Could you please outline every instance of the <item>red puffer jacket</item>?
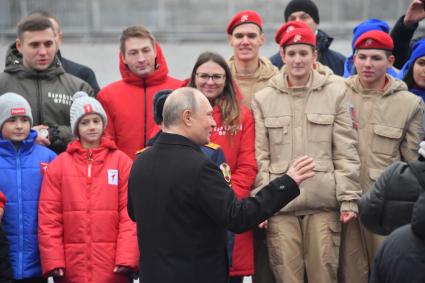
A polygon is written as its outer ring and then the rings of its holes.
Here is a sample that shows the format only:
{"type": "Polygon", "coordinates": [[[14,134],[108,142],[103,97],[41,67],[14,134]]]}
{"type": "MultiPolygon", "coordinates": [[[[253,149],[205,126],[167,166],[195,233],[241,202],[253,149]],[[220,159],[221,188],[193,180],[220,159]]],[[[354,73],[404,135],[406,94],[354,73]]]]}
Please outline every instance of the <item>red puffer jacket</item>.
{"type": "MultiPolygon", "coordinates": [[[[245,198],[250,195],[250,191],[255,180],[257,172],[257,165],[255,155],[255,133],[253,116],[249,109],[241,105],[241,128],[233,135],[226,131],[221,120],[221,114],[219,108],[215,105],[213,115],[214,119],[217,125],[212,134],[210,140],[212,142],[220,145],[224,152],[226,160],[231,169],[231,181],[233,189],[238,198],[245,198]]],[[[232,267],[230,271],[230,276],[241,276],[252,275],[254,271],[253,240],[252,230],[244,233],[236,235],[232,263],[232,267]]]]}
{"type": "Polygon", "coordinates": [[[106,132],[116,143],[119,149],[123,151],[134,160],[137,151],[145,147],[147,141],[160,129],[155,123],[153,117],[153,98],[158,90],[179,88],[183,82],[168,76],[168,68],[160,46],[156,44],[157,56],[156,58],[157,68],[154,73],[143,79],[133,74],[127,67],[123,60],[121,52],[120,55],[120,69],[122,80],[110,84],[104,88],[98,93],[97,98],[100,101],[106,112],[108,117],[106,132]]]}
{"type": "Polygon", "coordinates": [[[94,283],[98,282],[107,283],[128,283],[126,275],[112,272],[115,266],[128,266],[137,271],[139,255],[136,234],[136,226],[129,218],[127,211],[127,181],[132,162],[128,156],[117,149],[114,143],[107,138],[102,138],[101,145],[94,149],[83,149],[79,141],[74,141],[68,146],[67,151],[58,156],[49,166],[43,181],[39,205],[39,242],[43,274],[48,275],[54,268],[65,268],[65,274],[62,282],[94,283]]]}

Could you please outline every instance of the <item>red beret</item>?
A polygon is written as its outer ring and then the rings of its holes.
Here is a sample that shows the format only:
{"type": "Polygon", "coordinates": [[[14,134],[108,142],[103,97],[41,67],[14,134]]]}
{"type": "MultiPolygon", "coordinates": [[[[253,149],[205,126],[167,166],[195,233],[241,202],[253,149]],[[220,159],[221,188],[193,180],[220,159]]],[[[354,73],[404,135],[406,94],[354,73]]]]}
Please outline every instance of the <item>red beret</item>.
{"type": "Polygon", "coordinates": [[[314,47],[316,46],[316,37],[313,31],[309,28],[307,24],[299,21],[290,21],[283,25],[278,31],[275,36],[275,40],[280,46],[284,46],[296,44],[305,44],[310,45],[314,47]]]}
{"type": "Polygon", "coordinates": [[[394,46],[393,40],[389,34],[380,30],[371,30],[361,35],[357,40],[354,45],[355,49],[381,49],[391,51],[393,50],[394,46]]]}
{"type": "Polygon", "coordinates": [[[234,29],[238,26],[242,24],[250,23],[255,24],[262,30],[262,20],[260,16],[257,12],[250,10],[244,10],[246,11],[241,11],[236,14],[231,20],[228,25],[227,30],[227,34],[231,35],[234,29]]]}
{"type": "Polygon", "coordinates": [[[275,42],[279,45],[282,38],[282,36],[286,33],[287,33],[296,28],[308,28],[308,26],[306,23],[299,21],[291,21],[287,23],[282,25],[277,31],[275,35],[275,42]]]}

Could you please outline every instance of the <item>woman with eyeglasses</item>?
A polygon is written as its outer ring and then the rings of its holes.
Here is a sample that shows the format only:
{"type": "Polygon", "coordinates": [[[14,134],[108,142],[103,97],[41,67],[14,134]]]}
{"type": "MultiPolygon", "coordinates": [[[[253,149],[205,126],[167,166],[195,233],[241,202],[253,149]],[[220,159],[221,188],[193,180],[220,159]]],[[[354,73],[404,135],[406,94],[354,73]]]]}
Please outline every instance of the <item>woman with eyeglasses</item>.
{"type": "MultiPolygon", "coordinates": [[[[189,86],[199,89],[209,100],[214,110],[213,115],[217,125],[211,136],[210,141],[221,146],[232,173],[231,180],[232,188],[239,199],[243,199],[249,196],[256,177],[257,168],[254,145],[255,141],[254,126],[254,120],[251,112],[241,104],[241,96],[237,87],[234,83],[232,77],[230,70],[224,58],[216,53],[206,52],[200,55],[196,62],[191,75],[189,86]]],[[[253,246],[252,231],[236,235],[234,247],[232,265],[230,271],[231,283],[242,282],[244,276],[252,275],[254,271],[253,246]]]]}

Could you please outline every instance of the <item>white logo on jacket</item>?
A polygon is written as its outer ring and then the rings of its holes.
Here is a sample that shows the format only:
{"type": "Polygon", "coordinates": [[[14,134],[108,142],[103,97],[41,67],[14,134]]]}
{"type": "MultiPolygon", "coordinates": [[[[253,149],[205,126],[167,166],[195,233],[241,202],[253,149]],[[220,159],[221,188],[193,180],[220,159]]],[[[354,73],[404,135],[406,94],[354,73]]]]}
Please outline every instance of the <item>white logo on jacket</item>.
{"type": "Polygon", "coordinates": [[[111,185],[118,185],[118,170],[116,169],[108,169],[108,184],[111,185]]]}

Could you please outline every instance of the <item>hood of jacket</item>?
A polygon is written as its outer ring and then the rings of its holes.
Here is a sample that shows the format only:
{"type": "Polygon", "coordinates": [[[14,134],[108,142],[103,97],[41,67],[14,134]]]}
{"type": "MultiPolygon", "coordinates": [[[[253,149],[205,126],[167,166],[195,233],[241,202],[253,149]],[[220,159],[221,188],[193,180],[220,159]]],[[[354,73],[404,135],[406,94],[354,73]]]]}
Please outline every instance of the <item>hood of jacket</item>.
{"type": "Polygon", "coordinates": [[[145,78],[141,78],[130,71],[126,65],[123,60],[123,56],[121,52],[119,54],[119,67],[122,78],[125,82],[130,84],[142,86],[145,84],[150,86],[154,85],[158,85],[162,83],[167,79],[168,75],[168,67],[160,45],[157,42],[156,47],[156,51],[157,53],[155,63],[155,71],[149,75],[145,78]]]}
{"type": "MultiPolygon", "coordinates": [[[[393,76],[386,74],[386,77],[388,81],[387,85],[389,86],[384,90],[383,95],[384,96],[390,95],[394,93],[394,92],[403,91],[407,91],[407,85],[402,81],[395,79],[393,76]]],[[[376,92],[376,90],[365,90],[361,84],[358,75],[354,75],[346,80],[346,85],[350,88],[355,92],[360,93],[367,93],[376,92]]]]}
{"type": "MultiPolygon", "coordinates": [[[[31,129],[26,139],[22,141],[19,151],[24,154],[31,152],[37,136],[37,132],[36,131],[31,129]]],[[[6,139],[4,139],[0,132],[0,156],[11,156],[15,154],[16,150],[13,144],[10,140],[6,139]]]]}
{"type": "Polygon", "coordinates": [[[6,54],[5,67],[4,72],[17,75],[18,77],[25,78],[51,78],[61,74],[65,73],[63,68],[58,57],[56,55],[51,65],[47,69],[43,71],[39,71],[27,68],[23,64],[23,59],[22,54],[18,51],[16,47],[16,43],[12,43],[9,47],[6,54]]]}
{"type": "Polygon", "coordinates": [[[318,28],[316,35],[316,47],[319,53],[329,49],[330,46],[334,39],[323,31],[319,29],[318,28]]]}
{"type": "Polygon", "coordinates": [[[71,155],[75,156],[79,159],[84,161],[88,159],[90,155],[95,162],[103,162],[109,151],[118,149],[117,148],[116,144],[109,138],[105,136],[101,137],[101,142],[98,147],[91,149],[87,149],[82,146],[80,140],[75,140],[70,143],[67,148],[66,152],[71,155]]]}
{"type": "Polygon", "coordinates": [[[259,67],[255,73],[251,75],[238,75],[236,69],[235,61],[234,56],[231,56],[228,60],[228,64],[231,70],[231,74],[236,74],[234,78],[234,79],[241,80],[247,79],[251,80],[253,79],[257,81],[267,80],[274,76],[278,70],[270,61],[268,58],[260,56],[259,59],[259,67]]]}
{"type": "MultiPolygon", "coordinates": [[[[308,88],[311,90],[318,90],[322,88],[330,82],[330,76],[334,74],[326,68],[320,68],[320,70],[312,70],[311,75],[309,82],[310,82],[308,88]]],[[[287,93],[289,88],[288,83],[287,76],[288,78],[287,71],[287,67],[288,66],[284,65],[279,73],[270,79],[268,86],[276,89],[282,92],[287,93]]]]}

